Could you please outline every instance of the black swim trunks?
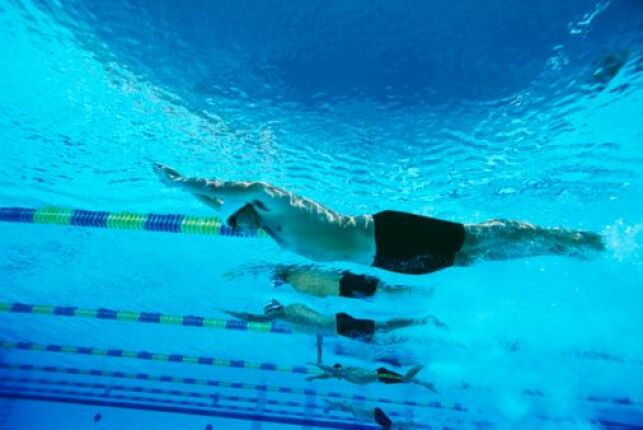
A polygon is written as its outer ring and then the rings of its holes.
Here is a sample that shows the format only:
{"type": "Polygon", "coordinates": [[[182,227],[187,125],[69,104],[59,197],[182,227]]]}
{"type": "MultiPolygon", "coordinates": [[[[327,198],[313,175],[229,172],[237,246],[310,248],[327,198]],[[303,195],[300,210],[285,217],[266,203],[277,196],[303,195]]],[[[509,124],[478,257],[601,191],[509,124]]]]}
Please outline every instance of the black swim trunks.
{"type": "Polygon", "coordinates": [[[392,211],[384,211],[373,215],[375,232],[376,254],[373,266],[396,272],[412,274],[419,274],[433,272],[453,265],[456,253],[460,250],[464,242],[465,231],[463,224],[426,217],[404,212],[392,211]]]}
{"type": "Polygon", "coordinates": [[[379,282],[377,278],[371,276],[354,274],[348,271],[343,271],[339,283],[339,295],[345,297],[366,297],[373,296],[377,290],[377,286],[379,282]]]}
{"type": "Polygon", "coordinates": [[[355,339],[370,341],[375,333],[375,321],[367,319],[356,319],[345,313],[337,313],[336,318],[337,334],[343,336],[355,339]]]}
{"type": "Polygon", "coordinates": [[[403,383],[403,376],[393,371],[391,371],[383,367],[376,369],[378,375],[378,379],[383,383],[388,384],[403,383]]]}

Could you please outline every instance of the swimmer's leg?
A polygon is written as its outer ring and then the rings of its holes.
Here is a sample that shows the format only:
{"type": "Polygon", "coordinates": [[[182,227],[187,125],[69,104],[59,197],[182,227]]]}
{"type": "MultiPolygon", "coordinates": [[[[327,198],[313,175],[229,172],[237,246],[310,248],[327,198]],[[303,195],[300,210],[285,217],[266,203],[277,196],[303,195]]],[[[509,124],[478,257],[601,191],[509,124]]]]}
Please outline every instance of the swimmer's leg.
{"type": "Polygon", "coordinates": [[[409,382],[416,385],[421,386],[433,392],[434,393],[438,393],[438,391],[435,387],[434,384],[416,379],[414,379],[410,381],[409,382]]]}
{"type": "Polygon", "coordinates": [[[600,235],[596,233],[560,228],[543,228],[528,223],[509,220],[498,219],[472,225],[465,225],[465,240],[461,250],[456,255],[455,265],[467,265],[479,260],[501,260],[543,255],[566,255],[578,257],[586,257],[593,252],[604,250],[605,246],[600,235]]]}
{"type": "Polygon", "coordinates": [[[416,365],[407,371],[403,378],[404,382],[410,383],[421,386],[430,390],[435,393],[437,393],[436,389],[432,383],[422,381],[416,378],[417,374],[425,367],[422,365],[416,365]]]}
{"type": "Polygon", "coordinates": [[[376,323],[376,330],[381,333],[386,333],[393,330],[405,328],[414,326],[431,324],[437,327],[443,328],[447,328],[447,325],[435,317],[431,316],[425,318],[417,319],[408,319],[402,318],[392,319],[384,322],[380,322],[376,323]]]}

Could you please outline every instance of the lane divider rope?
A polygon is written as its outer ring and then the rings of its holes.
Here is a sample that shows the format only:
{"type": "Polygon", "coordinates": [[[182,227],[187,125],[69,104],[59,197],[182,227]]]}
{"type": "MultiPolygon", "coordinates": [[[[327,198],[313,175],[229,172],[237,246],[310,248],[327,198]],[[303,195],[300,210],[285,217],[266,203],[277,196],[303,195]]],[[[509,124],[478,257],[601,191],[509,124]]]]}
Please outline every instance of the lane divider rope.
{"type": "Polygon", "coordinates": [[[53,224],[70,226],[130,230],[198,234],[253,238],[267,238],[267,234],[262,230],[258,230],[256,234],[239,233],[221,222],[219,217],[192,216],[177,214],[166,214],[96,211],[55,207],[32,208],[22,207],[0,207],[0,221],[18,223],[45,224],[53,224]]]}
{"type": "Polygon", "coordinates": [[[378,427],[350,422],[348,418],[334,415],[320,414],[307,415],[303,412],[264,409],[262,414],[257,414],[255,407],[237,406],[232,405],[223,407],[214,406],[211,402],[206,402],[190,400],[177,400],[143,396],[132,396],[102,392],[101,393],[58,389],[26,389],[22,387],[6,387],[0,387],[0,397],[16,399],[111,407],[161,412],[180,413],[194,415],[218,417],[251,421],[269,422],[302,426],[351,430],[378,430],[378,427]]]}
{"type": "Polygon", "coordinates": [[[46,366],[23,364],[0,363],[0,368],[8,370],[34,372],[40,372],[60,374],[90,376],[141,381],[149,381],[178,384],[237,389],[272,392],[282,394],[297,394],[302,395],[361,402],[369,402],[401,406],[422,407],[450,410],[460,412],[467,412],[466,408],[459,403],[447,404],[439,401],[421,402],[410,400],[396,400],[389,398],[377,398],[364,396],[360,394],[349,395],[335,391],[325,391],[261,384],[252,384],[208,379],[162,375],[155,375],[147,373],[131,373],[119,371],[113,371],[94,369],[82,369],[71,367],[46,366]]]}
{"type": "MultiPolygon", "coordinates": [[[[260,401],[255,398],[244,396],[235,396],[225,395],[210,391],[206,392],[178,390],[137,386],[121,385],[98,383],[93,383],[65,380],[55,380],[43,378],[15,377],[0,377],[0,382],[4,383],[15,384],[22,387],[26,384],[70,387],[95,390],[120,391],[134,393],[139,393],[169,396],[202,399],[208,399],[212,404],[217,405],[222,401],[229,402],[250,403],[254,404],[260,401]]],[[[271,399],[266,399],[264,403],[274,406],[281,406],[297,408],[302,408],[309,405],[295,401],[283,401],[271,399]]],[[[323,408],[323,405],[310,404],[310,406],[317,408],[323,408]]]]}
{"type": "Polygon", "coordinates": [[[156,353],[145,351],[131,351],[120,349],[106,349],[90,347],[66,346],[51,344],[42,344],[30,342],[15,342],[0,340],[0,349],[10,349],[29,351],[52,352],[82,355],[137,359],[154,361],[193,364],[227,368],[256,370],[309,375],[320,374],[318,370],[302,366],[284,366],[265,362],[261,363],[242,360],[232,360],[201,356],[192,356],[181,354],[156,353]]]}
{"type": "MultiPolygon", "coordinates": [[[[44,390],[40,388],[26,388],[24,384],[64,387],[70,387],[84,389],[105,391],[111,395],[111,391],[120,391],[132,393],[139,393],[181,398],[208,399],[210,406],[219,407],[229,407],[230,405],[221,405],[221,402],[232,402],[257,404],[262,403],[272,406],[278,406],[292,408],[301,408],[305,414],[304,408],[326,409],[324,405],[311,402],[283,401],[271,399],[263,399],[248,397],[223,395],[218,393],[174,390],[138,386],[116,385],[97,383],[89,383],[65,380],[53,380],[42,378],[12,377],[0,377],[0,382],[18,384],[16,387],[28,390],[44,390]]],[[[325,417],[332,419],[358,421],[354,416],[340,416],[324,413],[325,417]]],[[[397,417],[401,416],[400,412],[387,410],[387,414],[392,417],[397,417]]],[[[313,412],[305,416],[323,416],[313,412]]],[[[292,413],[292,411],[280,410],[279,413],[292,413]]],[[[15,390],[15,387],[7,387],[8,391],[15,390]]]]}
{"type": "Polygon", "coordinates": [[[170,325],[176,325],[238,331],[245,331],[284,334],[292,334],[293,332],[291,328],[279,323],[270,323],[250,322],[233,319],[229,320],[190,315],[179,316],[153,312],[121,311],[102,308],[94,309],[87,309],[69,306],[40,305],[17,303],[8,303],[0,302],[0,312],[11,313],[32,314],[110,320],[170,325]]]}

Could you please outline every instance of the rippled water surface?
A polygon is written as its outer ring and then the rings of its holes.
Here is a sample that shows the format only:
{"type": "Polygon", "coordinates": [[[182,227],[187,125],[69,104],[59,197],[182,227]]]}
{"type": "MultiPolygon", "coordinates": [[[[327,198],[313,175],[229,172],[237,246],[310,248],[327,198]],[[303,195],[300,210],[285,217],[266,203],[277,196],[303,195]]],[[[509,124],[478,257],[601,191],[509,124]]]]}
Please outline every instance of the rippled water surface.
{"type": "MultiPolygon", "coordinates": [[[[399,399],[461,404],[467,411],[399,406],[385,409],[402,414],[399,420],[437,428],[630,428],[617,425],[643,426],[642,258],[643,224],[643,3],[637,0],[503,1],[260,1],[83,1],[6,0],[0,3],[0,206],[58,206],[99,210],[209,214],[209,209],[187,195],[163,187],[151,171],[151,162],[164,162],[187,174],[228,179],[268,181],[350,214],[396,209],[471,223],[499,217],[602,232],[609,248],[601,257],[587,261],[547,257],[453,268],[425,276],[402,276],[357,266],[329,265],[374,274],[391,283],[413,286],[416,295],[360,301],[312,299],[270,284],[270,265],[306,262],[269,241],[0,223],[1,301],[221,316],[222,308],[259,313],[268,298],[304,303],[326,313],[341,311],[380,319],[431,313],[446,321],[450,330],[413,329],[406,343],[378,348],[327,338],[326,359],[372,368],[376,359],[427,365],[421,375],[438,387],[438,395],[414,386],[355,386],[339,381],[306,383],[300,375],[55,354],[0,349],[0,361],[203,377],[399,399]]],[[[155,351],[300,366],[315,360],[315,340],[303,335],[283,336],[232,332],[0,313],[2,340],[155,351]]],[[[298,426],[179,415],[168,415],[66,404],[4,400],[0,409],[0,424],[8,428],[45,428],[68,428],[206,428],[272,429],[298,426]]],[[[249,397],[300,402],[288,412],[323,415],[321,397],[245,392],[249,397]]]]}

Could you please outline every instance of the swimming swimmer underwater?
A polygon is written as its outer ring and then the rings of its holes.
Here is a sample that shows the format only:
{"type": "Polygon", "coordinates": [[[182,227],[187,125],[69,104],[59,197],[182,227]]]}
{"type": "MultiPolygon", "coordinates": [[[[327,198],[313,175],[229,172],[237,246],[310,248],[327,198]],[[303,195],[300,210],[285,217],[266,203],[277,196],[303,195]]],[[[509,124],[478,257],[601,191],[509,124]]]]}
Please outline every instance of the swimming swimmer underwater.
{"type": "Polygon", "coordinates": [[[154,170],[166,184],[188,191],[215,210],[231,214],[225,217],[229,226],[239,231],[255,231],[260,227],[283,248],[317,261],[347,261],[369,265],[396,272],[411,274],[428,273],[454,265],[468,265],[480,260],[500,260],[542,255],[566,255],[584,257],[590,252],[604,250],[604,245],[601,236],[595,233],[558,228],[545,228],[522,222],[498,219],[476,224],[462,224],[408,213],[389,210],[370,215],[351,216],[340,214],[315,202],[264,182],[230,182],[213,179],[189,178],[162,164],[154,164],[154,170]]]}
{"type": "Polygon", "coordinates": [[[386,413],[379,407],[372,408],[364,407],[341,401],[334,401],[326,399],[325,400],[326,405],[324,409],[327,412],[331,410],[341,410],[339,411],[350,413],[354,418],[372,420],[380,426],[384,430],[411,430],[417,428],[415,424],[411,422],[392,421],[386,413]]]}
{"type": "MultiPolygon", "coordinates": [[[[321,269],[310,265],[279,265],[274,267],[272,279],[275,287],[285,284],[289,285],[298,292],[318,297],[337,296],[349,298],[369,298],[380,292],[391,293],[411,292],[410,287],[389,285],[374,276],[369,275],[357,274],[347,270],[342,271],[321,269]]],[[[431,289],[425,289],[428,293],[431,289]]]]}
{"type": "Polygon", "coordinates": [[[375,370],[371,370],[350,366],[344,366],[338,363],[332,366],[328,366],[318,362],[318,367],[324,372],[320,375],[311,376],[306,378],[307,381],[326,379],[341,379],[354,384],[363,385],[378,382],[386,384],[395,384],[402,383],[418,385],[428,389],[435,393],[438,393],[433,384],[418,379],[416,375],[425,367],[421,365],[414,366],[408,370],[405,376],[385,368],[381,367],[375,370]]]}
{"type": "Polygon", "coordinates": [[[223,311],[227,314],[239,319],[251,322],[267,322],[278,320],[288,324],[298,331],[311,334],[327,336],[342,336],[357,340],[379,344],[388,343],[385,339],[381,339],[379,335],[385,334],[393,330],[420,325],[432,324],[437,327],[443,329],[448,328],[445,324],[433,316],[417,319],[400,318],[381,322],[368,319],[356,319],[345,313],[338,313],[334,315],[323,315],[302,304],[290,304],[285,306],[273,299],[270,303],[265,306],[263,314],[256,314],[241,312],[223,311]]]}

